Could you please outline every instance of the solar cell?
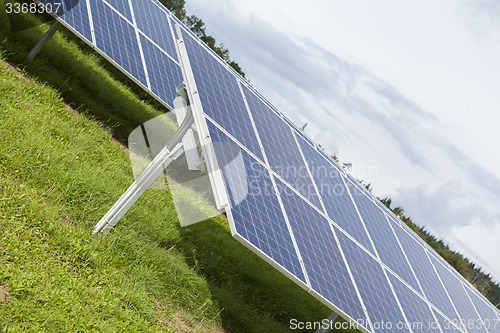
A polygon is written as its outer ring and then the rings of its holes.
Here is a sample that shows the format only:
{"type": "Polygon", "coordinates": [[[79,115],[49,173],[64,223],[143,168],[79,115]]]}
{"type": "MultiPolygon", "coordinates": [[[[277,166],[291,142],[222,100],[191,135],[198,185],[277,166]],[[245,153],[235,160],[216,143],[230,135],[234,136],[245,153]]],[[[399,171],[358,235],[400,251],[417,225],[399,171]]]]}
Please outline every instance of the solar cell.
{"type": "Polygon", "coordinates": [[[86,39],[92,43],[92,34],[91,30],[88,10],[87,5],[87,1],[79,0],[69,0],[64,1],[58,0],[39,0],[40,3],[51,6],[51,10],[54,10],[56,15],[69,25],[78,33],[86,39]]]}
{"type": "Polygon", "coordinates": [[[415,333],[440,333],[439,328],[435,324],[436,320],[434,317],[431,309],[427,303],[420,295],[415,293],[402,282],[392,274],[389,274],[389,277],[399,301],[406,315],[408,322],[408,327],[415,333]]]}
{"type": "Polygon", "coordinates": [[[325,298],[347,315],[359,322],[366,322],[366,317],[347,268],[328,220],[281,181],[277,180],[278,186],[283,205],[298,246],[312,289],[325,298]]]}
{"type": "Polygon", "coordinates": [[[93,22],[95,38],[95,45],[103,52],[139,82],[147,87],[147,83],[146,76],[137,39],[135,28],[118,14],[109,6],[102,1],[90,0],[93,22]]]}
{"type": "MultiPolygon", "coordinates": [[[[115,9],[127,19],[128,21],[133,22],[129,0],[104,0],[115,9]]],[[[94,1],[96,0],[92,0],[90,1],[94,1]]]]}
{"type": "Polygon", "coordinates": [[[446,289],[454,305],[462,320],[463,324],[469,333],[474,333],[485,332],[484,326],[482,324],[482,320],[478,315],[473,305],[470,301],[460,281],[446,268],[440,263],[432,257],[430,257],[432,262],[446,289]]]}
{"type": "Polygon", "coordinates": [[[491,307],[484,298],[477,290],[473,290],[465,286],[464,288],[481,317],[482,321],[482,325],[487,329],[489,333],[500,333],[500,319],[496,315],[497,311],[491,307]]]}
{"type": "Polygon", "coordinates": [[[406,321],[400,309],[381,265],[369,254],[336,228],[334,228],[346,257],[347,263],[351,270],[370,319],[374,332],[409,332],[405,325],[406,321]]]}
{"type": "Polygon", "coordinates": [[[197,90],[202,103],[204,113],[213,120],[224,128],[232,136],[258,158],[262,161],[263,157],[252,123],[245,104],[236,78],[227,69],[224,65],[213,56],[187,33],[183,32],[185,48],[189,54],[189,60],[196,83],[197,90]]]}
{"type": "Polygon", "coordinates": [[[283,122],[282,118],[275,113],[264,103],[244,86],[243,91],[250,111],[252,115],[270,166],[273,170],[296,189],[317,207],[321,207],[317,194],[292,132],[289,126],[283,122]]]}
{"type": "Polygon", "coordinates": [[[327,215],[337,224],[359,242],[366,248],[372,250],[372,246],[357,212],[352,200],[349,196],[341,175],[333,165],[329,163],[326,159],[319,155],[315,149],[308,144],[300,137],[297,138],[307,163],[326,210],[327,215]]]}
{"type": "Polygon", "coordinates": [[[403,227],[402,224],[403,223],[401,219],[397,217],[392,213],[388,213],[387,216],[390,223],[393,223],[390,225],[396,225],[400,227],[403,227]]]}
{"type": "MultiPolygon", "coordinates": [[[[293,132],[295,136],[295,137],[299,138],[299,137],[304,141],[308,143],[311,147],[314,147],[315,145],[307,135],[305,135],[302,131],[294,129],[293,127],[293,132]]],[[[331,159],[329,158],[326,160],[330,161],[331,159]]],[[[334,167],[336,167],[335,165],[334,167]]]]}
{"type": "Polygon", "coordinates": [[[444,289],[426,253],[425,249],[410,236],[402,228],[395,226],[394,230],[399,241],[406,255],[409,260],[426,298],[448,317],[449,319],[459,321],[459,318],[444,289]]]}
{"type": "Polygon", "coordinates": [[[138,29],[142,31],[147,36],[164,51],[173,57],[176,57],[176,50],[172,31],[170,27],[168,17],[165,11],[161,10],[155,2],[142,0],[131,0],[132,6],[137,24],[138,29]]]}
{"type": "Polygon", "coordinates": [[[402,278],[416,290],[419,291],[419,286],[403,253],[392,230],[389,225],[384,212],[381,210],[357,188],[350,185],[350,191],[358,209],[379,256],[382,262],[402,278]]]}
{"type": "Polygon", "coordinates": [[[166,10],[172,23],[172,27],[174,27],[174,32],[175,30],[175,26],[178,26],[182,31],[182,32],[187,34],[191,36],[192,38],[197,39],[199,38],[190,30],[186,27],[182,21],[178,19],[175,15],[167,10],[166,10]]]}
{"type": "Polygon", "coordinates": [[[455,323],[451,322],[444,317],[438,312],[434,310],[433,311],[433,312],[436,318],[440,328],[441,329],[443,333],[462,333],[466,331],[462,331],[456,327],[455,323]]]}
{"type": "Polygon", "coordinates": [[[330,156],[327,154],[325,152],[321,147],[314,145],[316,144],[311,144],[311,146],[316,147],[317,153],[318,153],[327,161],[337,169],[341,174],[345,174],[345,170],[335,161],[333,160],[332,156],[330,156]]]}
{"type": "MultiPolygon", "coordinates": [[[[244,150],[241,150],[246,170],[223,169],[223,175],[226,184],[248,184],[248,188],[227,188],[231,203],[231,214],[235,232],[301,281],[305,284],[306,280],[293,243],[292,236],[289,230],[268,170],[244,150]],[[240,202],[234,198],[242,191],[248,191],[246,197],[240,202]],[[242,181],[242,177],[247,178],[242,181]]],[[[212,142],[225,142],[234,143],[222,131],[209,121],[208,126],[212,142]]],[[[224,146],[219,146],[223,149],[215,149],[219,164],[226,165],[231,158],[224,146]]]]}
{"type": "Polygon", "coordinates": [[[155,94],[163,101],[165,102],[173,100],[177,96],[176,88],[183,80],[181,69],[177,63],[170,57],[141,34],[141,43],[143,50],[145,62],[148,72],[151,90],[155,94]]]}
{"type": "MultiPolygon", "coordinates": [[[[390,224],[392,225],[396,224],[397,225],[399,226],[398,230],[401,229],[405,230],[409,237],[426,249],[429,250],[431,249],[429,245],[418,235],[398,216],[391,212],[388,212],[387,216],[388,216],[390,221],[395,224],[390,224]]],[[[432,252],[436,252],[433,249],[432,252]]]]}

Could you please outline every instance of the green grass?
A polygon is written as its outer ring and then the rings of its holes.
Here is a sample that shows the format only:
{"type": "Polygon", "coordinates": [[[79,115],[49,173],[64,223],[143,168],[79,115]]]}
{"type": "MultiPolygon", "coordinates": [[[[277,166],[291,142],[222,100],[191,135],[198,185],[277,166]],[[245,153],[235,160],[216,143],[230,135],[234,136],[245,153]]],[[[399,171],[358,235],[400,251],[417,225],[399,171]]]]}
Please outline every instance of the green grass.
{"type": "MultiPolygon", "coordinates": [[[[43,35],[53,21],[45,23],[39,18],[27,14],[7,15],[2,8],[0,14],[0,43],[5,51],[6,58],[12,63],[24,69],[29,75],[46,84],[56,89],[65,102],[80,112],[91,114],[104,123],[117,139],[124,141],[133,129],[144,122],[161,114],[165,110],[140,88],[134,84],[124,85],[123,82],[130,82],[126,76],[122,74],[75,36],[64,29],[50,40],[33,62],[27,62],[25,58],[27,54],[43,35]]],[[[0,9],[4,6],[0,0],[0,9]]]]}
{"type": "Polygon", "coordinates": [[[0,249],[0,285],[10,293],[9,302],[0,305],[0,332],[63,332],[176,331],[287,332],[291,317],[303,321],[318,321],[328,316],[330,311],[311,296],[232,238],[224,217],[218,217],[181,229],[169,191],[148,190],[109,236],[92,237],[91,232],[94,225],[133,181],[128,154],[113,141],[112,137],[125,138],[135,126],[164,112],[116,71],[108,71],[102,59],[80,44],[64,30],[57,33],[32,64],[25,63],[23,58],[48,27],[29,15],[14,18],[28,28],[14,33],[9,25],[15,19],[1,17],[1,57],[22,68],[21,75],[0,65],[0,249]]]}

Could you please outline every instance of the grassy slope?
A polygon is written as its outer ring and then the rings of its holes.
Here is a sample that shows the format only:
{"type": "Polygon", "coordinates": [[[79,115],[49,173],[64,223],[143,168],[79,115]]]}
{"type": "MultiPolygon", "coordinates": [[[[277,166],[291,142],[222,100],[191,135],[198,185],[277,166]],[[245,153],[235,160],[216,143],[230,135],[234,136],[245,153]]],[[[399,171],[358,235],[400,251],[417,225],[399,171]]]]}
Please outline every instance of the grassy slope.
{"type": "Polygon", "coordinates": [[[169,192],[149,190],[125,217],[114,233],[105,237],[91,238],[92,227],[133,180],[127,154],[112,142],[112,134],[125,137],[134,126],[159,114],[158,110],[143,102],[128,88],[113,79],[121,75],[104,70],[102,59],[81,49],[70,34],[58,33],[31,65],[23,63],[25,55],[48,26],[37,26],[35,19],[26,16],[8,19],[20,21],[30,29],[13,32],[2,17],[2,56],[24,68],[24,78],[12,71],[0,66],[0,224],[0,284],[11,294],[8,303],[0,306],[0,329],[7,331],[175,331],[190,325],[189,330],[219,330],[246,332],[286,332],[289,319],[320,320],[330,314],[325,307],[231,238],[226,222],[220,217],[196,225],[180,229],[169,192]],[[63,100],[79,110],[79,115],[68,108],[63,100]]]}

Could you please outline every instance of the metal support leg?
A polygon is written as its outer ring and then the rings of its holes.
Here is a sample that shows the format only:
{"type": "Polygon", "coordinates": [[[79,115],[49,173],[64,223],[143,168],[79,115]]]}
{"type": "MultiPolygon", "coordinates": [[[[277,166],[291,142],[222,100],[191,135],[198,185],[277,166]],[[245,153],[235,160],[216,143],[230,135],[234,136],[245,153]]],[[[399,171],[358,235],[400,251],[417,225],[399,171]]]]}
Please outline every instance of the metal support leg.
{"type": "MultiPolygon", "coordinates": [[[[194,171],[198,170],[198,162],[200,158],[198,152],[193,130],[189,129],[183,139],[183,143],[184,151],[188,168],[190,170],[194,171]]],[[[176,111],[175,114],[177,121],[179,125],[183,122],[186,115],[186,108],[184,108],[182,104],[178,105],[180,101],[183,98],[179,97],[174,100],[174,107],[176,111]]]]}
{"type": "Polygon", "coordinates": [[[188,110],[183,122],[177,131],[162,150],[158,154],[120,198],[99,222],[95,227],[93,234],[100,232],[108,233],[146,190],[156,179],[163,171],[169,163],[173,160],[172,157],[178,150],[182,148],[182,139],[187,131],[190,129],[194,121],[193,115],[191,109],[187,108],[188,110]]]}
{"type": "Polygon", "coordinates": [[[60,23],[56,20],[55,22],[48,30],[40,40],[29,53],[27,56],[27,61],[32,61],[40,51],[46,44],[60,27],[60,23]]]}
{"type": "Polygon", "coordinates": [[[332,327],[330,323],[334,323],[340,320],[340,316],[333,312],[328,318],[328,327],[324,329],[322,328],[319,329],[315,332],[318,333],[327,333],[331,331],[330,327],[332,327]]]}

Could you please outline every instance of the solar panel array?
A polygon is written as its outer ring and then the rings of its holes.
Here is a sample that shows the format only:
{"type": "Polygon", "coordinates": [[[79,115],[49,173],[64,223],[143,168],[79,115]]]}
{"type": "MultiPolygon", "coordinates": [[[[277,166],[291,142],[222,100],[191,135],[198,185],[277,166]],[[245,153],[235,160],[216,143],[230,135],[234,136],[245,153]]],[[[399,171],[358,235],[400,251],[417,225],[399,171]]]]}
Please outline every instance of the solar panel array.
{"type": "MultiPolygon", "coordinates": [[[[288,276],[346,318],[351,318],[362,324],[361,329],[370,332],[500,332],[496,309],[472,286],[398,218],[349,175],[335,162],[314,145],[303,133],[201,42],[183,27],[182,36],[196,85],[194,89],[199,96],[211,141],[229,143],[240,147],[246,168],[242,170],[222,168],[225,184],[235,184],[242,177],[241,184],[250,184],[248,189],[226,186],[231,208],[226,209],[234,236],[288,276]],[[231,199],[240,192],[249,191],[244,201],[231,199]]],[[[228,165],[230,154],[219,148],[216,152],[218,163],[228,165]]]]}
{"type": "Polygon", "coordinates": [[[176,50],[173,26],[173,14],[157,1],[130,0],[35,0],[45,5],[51,4],[53,10],[58,9],[54,14],[60,22],[106,58],[124,73],[169,108],[173,100],[177,95],[176,88],[183,80],[182,74],[176,50]],[[63,6],[57,6],[60,2],[63,6]]]}
{"type": "MultiPolygon", "coordinates": [[[[66,0],[57,15],[58,20],[84,40],[165,105],[169,105],[176,93],[175,89],[183,79],[182,73],[188,73],[194,82],[189,93],[198,95],[201,104],[199,130],[205,131],[211,142],[230,143],[240,148],[246,170],[240,169],[229,163],[235,153],[225,149],[226,145],[215,145],[215,162],[222,166],[222,176],[229,204],[226,209],[233,236],[346,319],[358,321],[361,330],[368,332],[500,332],[500,313],[484,297],[423,241],[321,150],[267,100],[219,58],[156,0],[66,0]],[[180,40],[188,58],[180,61],[176,49],[176,39],[180,40]],[[179,27],[180,34],[176,36],[175,26],[179,27]],[[242,201],[241,193],[247,193],[242,201]]],[[[59,1],[40,0],[45,4],[59,1]]]]}

